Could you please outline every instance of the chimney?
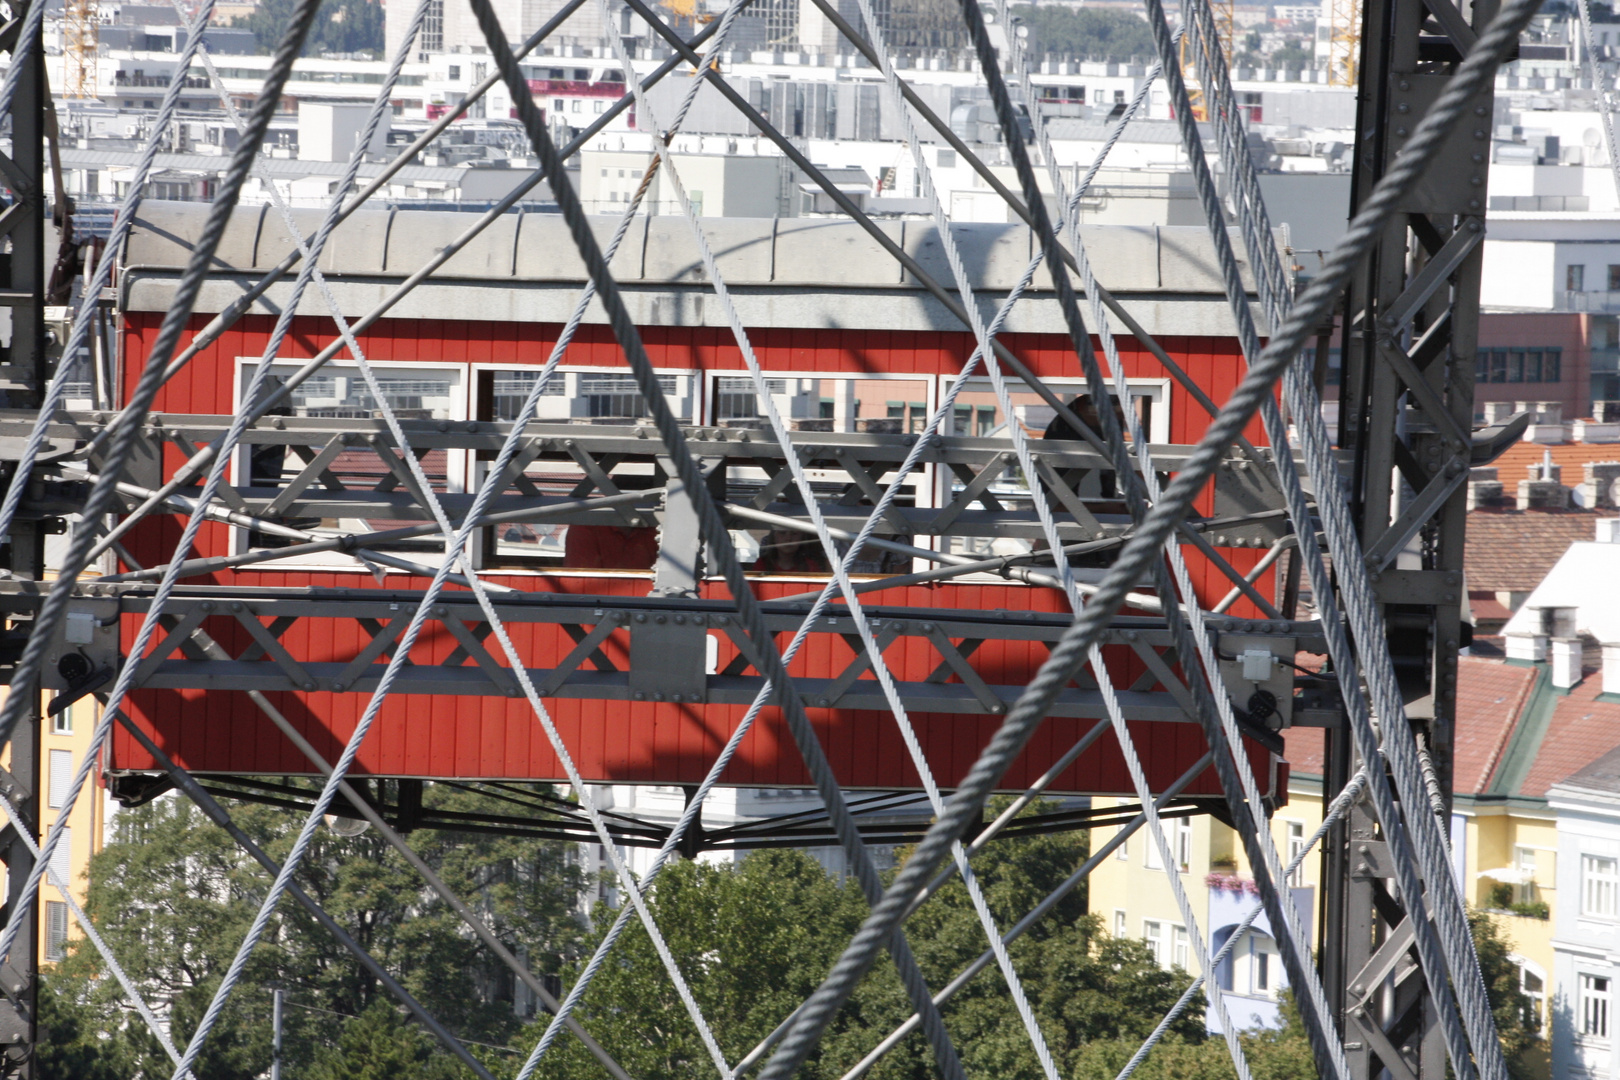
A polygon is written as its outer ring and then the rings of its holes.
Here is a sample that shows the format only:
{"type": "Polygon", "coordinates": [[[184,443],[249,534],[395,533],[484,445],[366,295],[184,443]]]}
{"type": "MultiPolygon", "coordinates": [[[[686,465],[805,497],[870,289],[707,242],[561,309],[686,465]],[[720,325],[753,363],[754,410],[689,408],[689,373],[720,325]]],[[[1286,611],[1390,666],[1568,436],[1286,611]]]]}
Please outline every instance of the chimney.
{"type": "Polygon", "coordinates": [[[1584,480],[1575,490],[1575,498],[1578,504],[1588,509],[1620,509],[1620,462],[1587,462],[1584,467],[1584,480]]]}
{"type": "Polygon", "coordinates": [[[1579,638],[1561,637],[1551,640],[1549,665],[1552,685],[1559,689],[1570,689],[1580,682],[1582,677],[1583,645],[1579,638]]]}
{"type": "Polygon", "coordinates": [[[1602,647],[1602,693],[1620,695],[1620,643],[1605,643],[1602,647]]]}
{"type": "Polygon", "coordinates": [[[1549,637],[1545,634],[1537,633],[1513,632],[1504,635],[1507,659],[1525,662],[1538,662],[1547,659],[1549,637]]]}
{"type": "Polygon", "coordinates": [[[1620,544],[1620,518],[1600,518],[1596,520],[1595,541],[1599,543],[1613,543],[1620,544]]]}
{"type": "Polygon", "coordinates": [[[1506,423],[1514,414],[1513,402],[1505,401],[1493,401],[1483,403],[1485,422],[1486,426],[1494,426],[1506,423]]]}
{"type": "Polygon", "coordinates": [[[1498,470],[1490,467],[1471,468],[1467,488],[1467,510],[1474,510],[1478,508],[1498,505],[1503,501],[1504,486],[1498,478],[1498,470]]]}
{"type": "Polygon", "coordinates": [[[1568,509],[1570,491],[1561,485],[1561,466],[1555,463],[1550,451],[1544,451],[1543,462],[1527,466],[1528,479],[1518,482],[1516,496],[1516,506],[1518,510],[1535,509],[1568,509]]]}

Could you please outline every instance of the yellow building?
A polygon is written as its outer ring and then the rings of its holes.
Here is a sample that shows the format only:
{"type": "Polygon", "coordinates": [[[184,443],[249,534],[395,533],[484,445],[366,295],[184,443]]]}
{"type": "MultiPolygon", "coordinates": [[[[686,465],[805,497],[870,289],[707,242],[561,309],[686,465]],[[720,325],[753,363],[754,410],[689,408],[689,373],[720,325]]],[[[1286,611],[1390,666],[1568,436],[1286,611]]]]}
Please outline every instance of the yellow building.
{"type": "MultiPolygon", "coordinates": [[[[94,698],[86,697],[42,721],[39,755],[39,833],[36,839],[43,846],[45,834],[61,814],[75,772],[91,742],[99,711],[94,698]]],[[[67,831],[53,855],[52,869],[70,890],[73,898],[82,908],[87,896],[89,860],[103,847],[107,805],[99,769],[92,770],[67,820],[67,831]]],[[[40,884],[39,927],[39,960],[43,965],[60,959],[66,943],[82,935],[61,892],[47,875],[40,884]]],[[[5,767],[11,768],[11,749],[8,745],[4,758],[5,767]]],[[[54,696],[47,692],[44,699],[49,703],[54,696]]],[[[0,687],[0,703],[5,699],[0,687]]]]}
{"type": "MultiPolygon", "coordinates": [[[[1454,762],[1453,863],[1468,903],[1491,914],[1520,969],[1521,986],[1536,1006],[1544,1036],[1550,1036],[1553,915],[1559,902],[1556,827],[1546,796],[1550,787],[1620,744],[1620,701],[1604,700],[1598,678],[1589,677],[1571,689],[1555,689],[1546,663],[1464,657],[1460,663],[1454,762]]],[[[1118,935],[1144,939],[1165,964],[1196,969],[1180,914],[1157,854],[1141,831],[1091,875],[1090,908],[1118,935]]],[[[1214,953],[1225,942],[1234,924],[1256,903],[1247,856],[1232,830],[1206,814],[1166,824],[1194,916],[1214,953]]],[[[1285,865],[1313,835],[1322,820],[1322,731],[1296,728],[1286,734],[1290,772],[1287,803],[1271,817],[1272,838],[1285,865]]],[[[1287,983],[1275,957],[1269,925],[1263,915],[1218,974],[1234,1020],[1239,1025],[1274,1022],[1276,991],[1287,983]]],[[[1320,862],[1314,850],[1292,878],[1296,908],[1315,939],[1320,862]]],[[[1114,828],[1093,830],[1094,850],[1115,836],[1114,828]]]]}

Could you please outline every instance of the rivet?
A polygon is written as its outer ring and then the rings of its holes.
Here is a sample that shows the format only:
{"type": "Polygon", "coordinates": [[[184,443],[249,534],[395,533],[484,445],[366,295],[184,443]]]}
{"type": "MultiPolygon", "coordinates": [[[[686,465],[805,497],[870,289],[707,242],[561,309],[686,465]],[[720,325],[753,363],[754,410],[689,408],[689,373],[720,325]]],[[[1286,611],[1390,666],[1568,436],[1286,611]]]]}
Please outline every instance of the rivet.
{"type": "Polygon", "coordinates": [[[685,625],[686,619],[684,615],[678,614],[674,616],[674,621],[676,625],[685,625]]]}
{"type": "Polygon", "coordinates": [[[654,622],[661,625],[667,623],[667,616],[660,614],[655,616],[654,622]]]}
{"type": "Polygon", "coordinates": [[[646,700],[646,693],[643,691],[635,691],[634,696],[635,700],[642,701],[646,700]]]}
{"type": "Polygon", "coordinates": [[[442,605],[437,605],[433,610],[434,617],[442,618],[446,616],[447,612],[447,608],[442,605]]]}
{"type": "Polygon", "coordinates": [[[1403,114],[1407,113],[1411,110],[1409,104],[1405,102],[1399,102],[1396,106],[1396,112],[1403,114]]]}
{"type": "Polygon", "coordinates": [[[935,628],[933,623],[923,623],[920,628],[923,632],[928,633],[932,632],[935,628]]]}
{"type": "Polygon", "coordinates": [[[505,688],[506,696],[514,698],[520,695],[520,688],[514,685],[510,685],[505,688]]]}
{"type": "Polygon", "coordinates": [[[200,606],[203,611],[208,612],[214,611],[215,606],[213,601],[204,601],[200,606]]]}
{"type": "Polygon", "coordinates": [[[818,705],[825,707],[830,706],[830,699],[826,697],[822,697],[818,699],[818,705]]]}
{"type": "Polygon", "coordinates": [[[233,601],[230,605],[230,610],[237,612],[243,611],[243,604],[238,601],[233,601]]]}
{"type": "Polygon", "coordinates": [[[1398,88],[1403,91],[1411,89],[1408,80],[1403,79],[1398,82],[1398,88]]]}
{"type": "Polygon", "coordinates": [[[1396,128],[1395,132],[1398,137],[1405,138],[1408,134],[1408,129],[1404,125],[1396,128]]]}
{"type": "Polygon", "coordinates": [[[647,615],[644,613],[639,613],[635,616],[635,620],[639,623],[647,623],[647,615]]]}
{"type": "Polygon", "coordinates": [[[316,690],[317,684],[312,680],[307,680],[302,684],[302,688],[306,691],[312,692],[316,690]]]}
{"type": "Polygon", "coordinates": [[[466,429],[469,433],[473,433],[479,431],[479,424],[475,421],[467,422],[466,429]]]}
{"type": "Polygon", "coordinates": [[[1477,105],[1474,110],[1475,115],[1483,117],[1483,116],[1487,115],[1487,108],[1483,105],[1477,105]]]}
{"type": "Polygon", "coordinates": [[[664,694],[661,692],[654,692],[653,697],[653,701],[660,702],[664,701],[664,694]]]}
{"type": "Polygon", "coordinates": [[[1470,201],[1470,208],[1476,210],[1480,208],[1480,202],[1477,198],[1470,201]]]}
{"type": "Polygon", "coordinates": [[[1472,136],[1477,140],[1482,140],[1487,137],[1487,133],[1482,129],[1475,129],[1472,136]]]}
{"type": "Polygon", "coordinates": [[[450,429],[450,423],[446,420],[442,420],[437,424],[437,429],[441,432],[448,432],[450,429]]]}
{"type": "Polygon", "coordinates": [[[347,690],[347,684],[341,682],[333,683],[333,692],[343,692],[347,690]]]}

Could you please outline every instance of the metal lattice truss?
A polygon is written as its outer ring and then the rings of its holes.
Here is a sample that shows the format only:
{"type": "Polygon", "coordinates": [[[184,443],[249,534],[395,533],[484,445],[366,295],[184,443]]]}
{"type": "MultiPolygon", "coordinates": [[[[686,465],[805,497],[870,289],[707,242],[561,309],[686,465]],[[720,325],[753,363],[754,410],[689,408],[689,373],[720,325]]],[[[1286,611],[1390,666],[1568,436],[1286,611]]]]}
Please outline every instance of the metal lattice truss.
{"type": "MultiPolygon", "coordinates": [[[[1207,0],[1186,0],[1174,27],[1159,0],[1145,10],[1249,368],[1237,392],[1217,406],[1103,287],[1074,220],[1088,183],[1148,95],[1151,77],[1118,119],[1102,153],[1079,184],[1066,183],[1039,126],[1032,155],[1019,133],[1016,99],[1032,100],[1022,39],[993,37],[978,3],[961,7],[1017,181],[1012,191],[895,72],[873,4],[859,0],[863,34],[825,0],[813,1],[883,76],[937,226],[950,280],[929,274],[721,76],[714,62],[747,0],[685,40],[640,0],[625,1],[669,47],[668,59],[641,78],[615,38],[631,92],[565,147],[555,145],[517,64],[589,0],[573,0],[514,53],[487,0],[470,0],[496,71],[360,191],[358,150],[315,231],[305,236],[279,201],[274,209],[297,249],[182,347],[186,325],[320,0],[300,0],[252,112],[233,117],[241,137],[134,390],[95,414],[62,410],[65,371],[55,373],[36,408],[0,414],[0,444],[16,475],[0,508],[0,532],[18,538],[44,516],[75,515],[55,576],[15,562],[0,605],[27,634],[0,717],[0,737],[23,749],[42,687],[99,698],[103,716],[43,845],[16,828],[0,956],[30,949],[36,889],[114,725],[120,722],[188,796],[274,878],[259,912],[189,1044],[175,1047],[76,906],[74,914],[174,1061],[174,1077],[187,1076],[279,903],[300,903],[477,1076],[489,1072],[293,880],[325,813],[359,813],[402,853],[553,1015],[520,1074],[526,1077],[558,1038],[580,1038],[613,1077],[627,1075],[572,1016],[627,924],[641,921],[721,1075],[792,1076],[860,977],[887,951],[916,1013],[849,1074],[858,1076],[919,1027],[944,1078],[964,1075],[940,1006],[983,969],[996,966],[1049,1080],[1058,1074],[1006,948],[1138,829],[1176,867],[1162,823],[1188,785],[1212,767],[1251,864],[1269,920],[1323,1076],[1506,1076],[1440,824],[1432,811],[1373,579],[1408,547],[1467,474],[1402,458],[1398,470],[1417,494],[1376,537],[1356,528],[1303,349],[1449,143],[1540,0],[1512,0],[1495,13],[1429,0],[1427,13],[1455,46],[1426,78],[1399,153],[1379,169],[1344,240],[1297,298],[1265,215],[1207,0]],[[919,438],[792,432],[783,420],[667,146],[704,84],[715,88],[974,336],[976,348],[919,438]],[[578,810],[552,834],[602,843],[626,903],[596,954],[560,1002],[414,854],[350,768],[390,693],[523,697],[567,775],[578,810]],[[837,839],[872,912],[822,986],[740,1063],[726,1060],[644,900],[762,709],[779,707],[824,806],[813,835],[837,839]],[[515,420],[456,429],[397,416],[357,336],[538,184],[548,183],[590,279],[515,420]],[[1357,815],[1404,915],[1349,1003],[1319,975],[1285,882],[1306,854],[1282,865],[1244,742],[1277,738],[1233,705],[1222,666],[1235,634],[1331,655],[1339,697],[1289,698],[1290,721],[1341,725],[1357,762],[1312,844],[1357,815]],[[333,229],[490,88],[505,83],[541,166],[364,318],[346,319],[318,265],[333,229]],[[757,395],[763,426],[745,433],[682,423],[667,399],[609,267],[656,170],[675,195],[757,395]],[[276,862],[233,825],[219,785],[181,770],[121,708],[133,689],[211,687],[243,690],[325,778],[284,861],[276,862]],[[547,706],[565,696],[732,703],[748,707],[675,827],[655,836],[599,808],[547,706]],[[1118,738],[1140,808],[1061,888],[1010,928],[996,923],[974,878],[973,857],[1103,733],[1118,738]],[[688,559],[661,561],[653,597],[547,602],[489,581],[469,552],[481,528],[534,521],[659,523],[665,545],[688,559]],[[1102,410],[1090,426],[996,338],[1044,268],[1092,400],[1129,396],[1110,325],[1118,319],[1212,417],[1198,446],[1151,446],[1137,416],[1102,410]],[[892,714],[930,806],[912,855],[885,888],[866,849],[873,834],[834,776],[805,709],[835,705],[892,714]],[[1040,251],[987,320],[919,146],[923,127],[955,148],[1032,230],[1040,251]],[[535,423],[537,404],[592,303],[600,304],[648,409],[635,430],[535,423]],[[292,291],[234,416],[150,416],[159,389],[271,287],[291,274],[292,291]],[[565,177],[562,163],[629,107],[655,139],[645,181],[604,247],[565,177]],[[185,584],[194,575],[321,550],[429,577],[425,591],[230,589],[185,584]],[[952,876],[962,876],[986,934],[986,953],[945,988],[927,986],[906,945],[906,919],[952,876]],[[1059,592],[1073,617],[881,607],[862,599],[889,587],[989,571],[1059,592]],[[834,572],[823,590],[762,604],[744,577],[731,529],[788,528],[816,538],[834,572]],[[1014,392],[1036,392],[1082,438],[1034,446],[1016,423],[1000,439],[951,435],[956,394],[986,376],[1007,416],[1014,392]],[[935,782],[910,717],[915,711],[1000,714],[1000,729],[949,796],[935,782]],[[274,414],[296,386],[346,349],[380,409],[376,421],[336,423],[274,414]],[[1096,718],[1083,737],[996,820],[963,841],[1008,767],[1048,716],[1096,718]],[[276,690],[352,692],[367,703],[348,743],[329,761],[264,696],[276,690]],[[1146,717],[1198,723],[1211,750],[1168,789],[1151,791],[1128,721],[1146,717]],[[1314,616],[1276,608],[1216,548],[1291,550],[1313,588],[1314,616]],[[270,370],[306,292],[329,309],[339,337],[288,379],[270,370]],[[281,638],[307,618],[356,622],[369,642],[349,663],[298,661],[281,638]],[[1430,1016],[1445,1059],[1432,1062],[1397,1042],[1372,999],[1391,979],[1430,1016]],[[985,641],[1042,641],[1050,657],[1028,686],[993,685],[970,662],[985,641]],[[1221,570],[1267,617],[1243,620],[1199,607],[1183,555],[1189,547],[1221,570]],[[55,650],[84,620],[107,625],[133,615],[141,627],[81,671],[63,671],[55,650]],[[736,650],[713,676],[636,663],[638,646],[679,651],[714,628],[736,650]],[[162,565],[136,567],[120,537],[160,513],[184,519],[183,536],[162,565]],[[526,668],[507,628],[534,621],[559,625],[576,645],[553,669],[526,668]],[[211,519],[258,531],[281,545],[230,557],[193,558],[199,527],[211,519]],[[263,445],[284,445],[301,464],[277,486],[227,482],[231,462],[263,445]],[[793,678],[786,667],[812,634],[842,637],[855,659],[828,678],[793,678]],[[426,469],[442,449],[493,457],[476,492],[450,493],[426,469]],[[939,660],[928,679],[901,682],[884,655],[901,637],[926,640],[939,660]],[[1218,192],[1181,69],[1184,37],[1226,174],[1218,192]],[[947,470],[961,485],[943,507],[918,507],[902,496],[920,468],[947,470]],[[1124,513],[1098,514],[1072,492],[1102,471],[1118,477],[1124,513]],[[987,558],[953,552],[952,539],[1000,537],[1040,541],[1033,553],[987,558]],[[874,551],[933,566],[857,584],[850,572],[874,551]],[[1127,646],[1149,672],[1131,686],[1115,685],[1101,647],[1127,646]],[[674,115],[658,115],[644,92],[672,73],[691,79],[674,115]],[[628,838],[660,846],[650,872],[637,881],[618,852],[628,838]],[[460,644],[443,663],[410,659],[430,627],[460,644]],[[1111,556],[1101,580],[1083,583],[1061,551],[1111,556]],[[390,523],[334,536],[297,525],[311,518],[390,523]],[[242,629],[235,653],[203,630],[222,615],[242,629]],[[126,573],[80,580],[104,551],[120,554],[126,573]],[[625,489],[622,465],[650,461],[653,485],[625,489]],[[1229,206],[1256,285],[1251,300],[1227,223],[1229,206]],[[1009,506],[995,485],[1027,477],[1028,502],[1009,506]],[[1270,446],[1257,450],[1241,433],[1258,411],[1270,446]],[[177,447],[189,464],[164,476],[163,449],[177,447]],[[1189,510],[1213,479],[1215,515],[1189,510]],[[733,468],[754,469],[752,487],[728,489],[733,468]],[[1043,167],[1061,215],[1053,220],[1037,174],[1043,167]],[[705,570],[726,598],[698,598],[705,570]],[[403,539],[422,543],[416,554],[379,550],[403,539]]],[[[187,70],[200,60],[232,109],[197,32],[191,32],[103,257],[88,271],[63,355],[84,349],[187,70]]],[[[1393,337],[1448,288],[1480,232],[1456,218],[1380,318],[1393,337]]],[[[1421,374],[1451,357],[1435,323],[1395,351],[1406,390],[1466,455],[1469,417],[1421,374]]],[[[1121,1076],[1129,1073],[1202,985],[1241,1078],[1249,1072],[1213,972],[1242,933],[1212,957],[1175,870],[1166,874],[1193,944],[1199,979],[1121,1076]]],[[[421,0],[356,145],[368,147],[430,5],[421,0]]],[[[1,42],[19,59],[35,55],[44,4],[19,7],[1,42]]],[[[42,105],[21,85],[29,63],[13,62],[0,89],[0,110],[15,118],[42,105]]],[[[25,1056],[31,1017],[25,985],[0,979],[17,1045],[25,1056]]],[[[27,826],[32,785],[8,774],[5,812],[27,826]]],[[[0,169],[14,193],[38,197],[8,166],[0,169]]],[[[186,20],[198,31],[213,15],[210,0],[186,20]]]]}

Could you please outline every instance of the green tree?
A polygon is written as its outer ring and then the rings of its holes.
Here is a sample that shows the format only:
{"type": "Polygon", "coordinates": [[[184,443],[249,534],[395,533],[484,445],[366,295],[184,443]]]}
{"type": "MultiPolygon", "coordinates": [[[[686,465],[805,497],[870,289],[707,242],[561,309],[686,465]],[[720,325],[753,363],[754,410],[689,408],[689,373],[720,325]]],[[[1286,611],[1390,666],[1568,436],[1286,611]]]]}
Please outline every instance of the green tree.
{"type": "Polygon", "coordinates": [[[1149,27],[1145,20],[1129,12],[1085,7],[1022,5],[1011,8],[1012,15],[1021,19],[1029,29],[1029,46],[1033,52],[1075,56],[1079,58],[1122,62],[1155,57],[1157,53],[1149,27]]]}
{"type": "MultiPolygon", "coordinates": [[[[318,56],[328,53],[368,53],[379,55],[384,47],[384,14],[382,4],[374,0],[325,0],[306,39],[303,55],[318,56]]],[[[283,35],[296,7],[296,0],[260,0],[252,14],[235,18],[232,27],[253,30],[259,53],[273,53],[283,35]]]]}
{"type": "MultiPolygon", "coordinates": [[[[727,1060],[734,1063],[766,1036],[822,979],[868,911],[855,883],[832,880],[818,863],[798,851],[759,851],[731,867],[682,862],[665,871],[650,891],[649,905],[727,1060]]],[[[1046,1038],[1066,1075],[1091,1040],[1142,1039],[1189,983],[1185,972],[1161,970],[1141,943],[1116,940],[1085,912],[1085,890],[1076,889],[1010,949],[1046,1038]]],[[[712,1072],[708,1055],[640,924],[631,924],[584,999],[579,1017],[638,1080],[683,1080],[712,1072]]],[[[993,964],[944,1007],[944,1015],[970,1074],[1034,1080],[1042,1075],[1026,1035],[993,964]]],[[[990,908],[1004,931],[1062,882],[1086,856],[1084,832],[995,841],[973,860],[990,908]]],[[[811,1078],[840,1076],[912,1012],[890,962],[877,963],[839,1014],[801,1075],[811,1078]]],[[[907,937],[930,986],[942,987],[985,950],[985,934],[962,884],[954,880],[907,921],[907,937]]],[[[868,1073],[875,1080],[920,1080],[937,1074],[926,1040],[913,1033],[868,1073]]],[[[583,1075],[589,1064],[578,1044],[564,1038],[542,1060],[541,1074],[559,1078],[583,1075]]],[[[1174,1026],[1177,1044],[1203,1041],[1202,999],[1174,1026]]],[[[595,921],[603,931],[615,913],[602,909],[595,921]]]]}
{"type": "MultiPolygon", "coordinates": [[[[154,1008],[169,1015],[177,1045],[191,1037],[262,900],[268,879],[263,870],[184,799],[163,798],[119,815],[116,839],[92,860],[87,910],[154,1008]]],[[[511,1007],[510,975],[463,927],[458,917],[425,887],[417,872],[372,831],[348,839],[322,828],[297,875],[299,884],[450,1029],[469,1039],[504,1044],[521,1026],[511,1007]]],[[[323,1011],[288,1009],[284,1045],[290,1073],[307,1073],[354,1025],[356,1042],[339,1061],[343,1068],[365,1069],[364,1048],[396,1006],[393,997],[290,897],[280,905],[200,1060],[197,1074],[227,1080],[257,1078],[270,1058],[270,985],[284,986],[293,1000],[323,1011]]],[[[409,837],[413,847],[514,951],[526,951],[533,971],[556,973],[573,960],[584,934],[575,909],[582,880],[570,862],[568,845],[496,836],[421,830],[409,837]]],[[[71,1054],[89,1046],[120,1076],[168,1075],[166,1054],[125,1002],[93,950],[77,948],[48,976],[54,1017],[49,1054],[71,1054]]],[[[286,857],[304,815],[249,803],[231,808],[236,822],[277,860],[286,857]]],[[[510,812],[511,807],[446,785],[428,788],[427,804],[446,810],[510,812]]],[[[410,1045],[427,1048],[433,1061],[446,1055],[424,1034],[410,1045]]]]}
{"type": "Polygon", "coordinates": [[[1514,944],[1503,935],[1492,915],[1472,908],[1468,914],[1468,921],[1488,1000],[1513,1080],[1527,1080],[1536,1074],[1527,1052],[1538,1047],[1540,1040],[1540,1022],[1530,998],[1522,992],[1519,967],[1509,958],[1514,944]]]}

